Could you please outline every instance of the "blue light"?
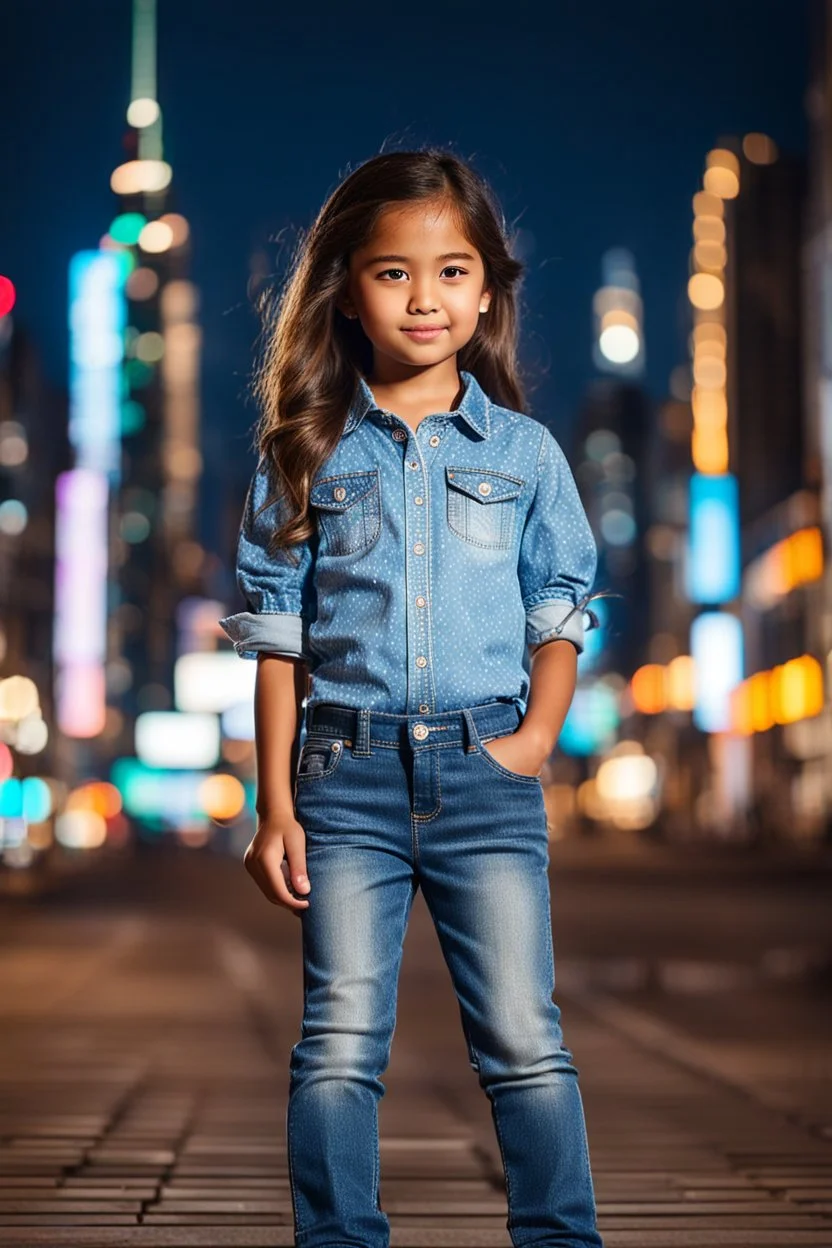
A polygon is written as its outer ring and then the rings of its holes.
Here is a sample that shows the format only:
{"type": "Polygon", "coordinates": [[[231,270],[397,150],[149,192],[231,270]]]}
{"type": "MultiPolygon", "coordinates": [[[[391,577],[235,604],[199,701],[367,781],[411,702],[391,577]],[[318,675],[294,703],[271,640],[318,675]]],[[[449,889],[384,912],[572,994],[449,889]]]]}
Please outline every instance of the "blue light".
{"type": "Polygon", "coordinates": [[[579,687],[576,691],[558,740],[558,748],[568,755],[585,756],[592,755],[612,744],[620,721],[617,697],[614,690],[607,684],[598,682],[591,686],[579,687]]]}
{"type": "Polygon", "coordinates": [[[742,681],[744,664],[742,626],[737,617],[726,612],[712,611],[702,613],[692,621],[690,639],[690,651],[695,663],[696,683],[696,702],[693,713],[693,721],[701,731],[709,733],[727,731],[730,727],[730,691],[742,681]]]}
{"type": "Polygon", "coordinates": [[[737,480],[732,474],[710,475],[694,473],[690,481],[689,514],[689,542],[686,572],[686,593],[691,602],[710,604],[728,602],[738,595],[740,587],[740,554],[737,480]]]}
{"type": "Polygon", "coordinates": [[[126,252],[86,250],[76,253],[71,259],[69,273],[69,369],[70,379],[69,416],[69,439],[75,449],[75,466],[95,469],[108,474],[114,486],[120,479],[121,396],[126,308],[124,285],[130,269],[130,259],[126,252]]]}

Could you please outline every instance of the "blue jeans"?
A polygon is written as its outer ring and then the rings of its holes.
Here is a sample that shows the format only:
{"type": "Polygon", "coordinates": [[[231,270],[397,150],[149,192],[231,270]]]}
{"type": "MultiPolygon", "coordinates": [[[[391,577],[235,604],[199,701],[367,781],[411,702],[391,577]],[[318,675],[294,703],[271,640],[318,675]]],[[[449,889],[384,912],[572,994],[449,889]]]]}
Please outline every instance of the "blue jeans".
{"type": "Polygon", "coordinates": [[[301,912],[304,996],[301,1038],[291,1050],[287,1142],[296,1245],[300,1248],[389,1248],[390,1225],[379,1198],[378,1102],[386,1090],[380,1077],[388,1065],[396,1017],[398,978],[408,917],[416,889],[421,885],[456,992],[471,1065],[489,1100],[506,1179],[509,1232],[513,1245],[604,1248],[598,1231],[583,1106],[571,1052],[564,1047],[559,1008],[555,1003],[546,817],[541,780],[508,770],[489,754],[482,743],[517,730],[522,714],[511,698],[449,712],[401,715],[323,704],[308,706],[295,783],[296,814],[306,833],[310,905],[301,912]]]}

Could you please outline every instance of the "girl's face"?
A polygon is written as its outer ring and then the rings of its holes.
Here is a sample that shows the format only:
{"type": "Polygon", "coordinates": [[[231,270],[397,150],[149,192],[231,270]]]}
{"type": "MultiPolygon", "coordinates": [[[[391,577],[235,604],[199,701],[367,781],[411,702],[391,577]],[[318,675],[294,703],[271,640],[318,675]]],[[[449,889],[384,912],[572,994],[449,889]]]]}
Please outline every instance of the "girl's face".
{"type": "Polygon", "coordinates": [[[478,251],[457,228],[447,204],[425,202],[387,209],[382,215],[370,240],[350,256],[348,289],[337,304],[347,316],[357,316],[374,349],[374,369],[383,368],[383,359],[416,367],[435,366],[452,357],[469,342],[490,302],[490,292],[484,290],[484,264],[478,251]],[[437,327],[436,332],[419,334],[414,331],[437,327]]]}

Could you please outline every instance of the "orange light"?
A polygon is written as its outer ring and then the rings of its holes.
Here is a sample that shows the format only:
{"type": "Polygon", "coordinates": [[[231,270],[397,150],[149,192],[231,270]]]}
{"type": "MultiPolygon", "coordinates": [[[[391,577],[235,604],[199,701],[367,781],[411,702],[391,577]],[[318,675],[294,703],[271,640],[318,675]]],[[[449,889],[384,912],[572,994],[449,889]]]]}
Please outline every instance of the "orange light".
{"type": "Polygon", "coordinates": [[[748,680],[749,687],[752,730],[756,732],[768,731],[774,723],[772,704],[772,690],[771,673],[766,670],[754,674],[748,680]]]}
{"type": "Polygon", "coordinates": [[[245,790],[237,777],[224,773],[219,773],[207,778],[199,787],[199,801],[204,812],[210,817],[216,820],[227,820],[235,818],[243,809],[245,802],[245,790]]]}
{"type": "Polygon", "coordinates": [[[691,439],[691,454],[696,470],[704,474],[721,474],[728,471],[729,458],[727,433],[724,428],[702,427],[697,424],[694,428],[691,439]]]}
{"type": "Polygon", "coordinates": [[[819,527],[809,527],[797,531],[787,539],[788,553],[788,570],[789,588],[819,579],[823,572],[824,563],[822,535],[819,527]]]}
{"type": "Polygon", "coordinates": [[[771,677],[773,715],[776,722],[782,724],[792,723],[819,714],[823,707],[823,676],[820,664],[813,656],[805,654],[773,669],[771,677]]]}
{"type": "Polygon", "coordinates": [[[695,685],[696,667],[694,659],[689,655],[679,655],[667,665],[666,673],[667,703],[670,708],[685,711],[693,710],[696,699],[696,690],[695,685]]]}
{"type": "Polygon", "coordinates": [[[665,710],[667,703],[666,668],[659,664],[648,664],[637,669],[632,678],[631,687],[633,702],[636,709],[646,714],[655,714],[665,710]]]}

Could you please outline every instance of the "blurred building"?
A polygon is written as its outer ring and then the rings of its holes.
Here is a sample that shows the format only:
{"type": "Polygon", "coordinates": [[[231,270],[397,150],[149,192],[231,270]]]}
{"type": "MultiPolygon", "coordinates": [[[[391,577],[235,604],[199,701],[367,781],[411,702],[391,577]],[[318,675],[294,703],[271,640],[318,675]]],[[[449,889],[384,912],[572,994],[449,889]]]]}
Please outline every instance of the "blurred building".
{"type": "Polygon", "coordinates": [[[819,576],[804,589],[806,650],[818,660],[825,689],[821,709],[809,724],[791,729],[791,749],[802,763],[801,803],[806,824],[827,839],[832,835],[832,711],[830,689],[832,682],[832,579],[829,556],[832,547],[832,0],[811,0],[810,79],[805,99],[809,129],[809,158],[808,185],[802,253],[804,338],[804,436],[806,483],[816,497],[820,555],[819,576]]]}
{"type": "Polygon", "coordinates": [[[65,768],[68,774],[98,774],[113,755],[133,755],[135,720],[144,712],[172,709],[179,630],[178,604],[199,593],[203,552],[195,536],[197,492],[202,465],[199,443],[200,337],[197,292],[189,278],[190,232],[187,220],[173,209],[173,171],[163,156],[162,113],[156,94],[156,29],[154,0],[134,0],[131,98],[124,141],[125,158],[112,172],[109,184],[117,199],[112,218],[97,247],[73,256],[70,274],[70,436],[74,461],[57,483],[58,528],[65,540],[58,547],[55,639],[57,716],[66,743],[65,768]]]}

